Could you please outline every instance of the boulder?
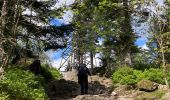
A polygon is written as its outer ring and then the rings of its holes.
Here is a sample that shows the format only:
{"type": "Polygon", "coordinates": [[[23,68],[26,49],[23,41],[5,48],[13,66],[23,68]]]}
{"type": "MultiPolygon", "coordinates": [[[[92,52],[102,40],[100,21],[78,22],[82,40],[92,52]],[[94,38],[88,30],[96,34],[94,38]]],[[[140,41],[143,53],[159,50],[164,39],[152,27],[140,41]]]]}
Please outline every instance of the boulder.
{"type": "Polygon", "coordinates": [[[158,89],[158,85],[153,82],[149,80],[142,80],[137,83],[137,88],[142,91],[148,91],[146,92],[156,91],[154,90],[158,89]]]}

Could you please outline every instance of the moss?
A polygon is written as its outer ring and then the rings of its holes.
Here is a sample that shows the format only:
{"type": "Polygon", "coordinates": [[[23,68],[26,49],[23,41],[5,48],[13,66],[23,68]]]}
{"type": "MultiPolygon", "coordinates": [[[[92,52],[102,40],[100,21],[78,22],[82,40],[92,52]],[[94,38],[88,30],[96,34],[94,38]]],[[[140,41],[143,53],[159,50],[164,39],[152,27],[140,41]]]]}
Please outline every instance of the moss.
{"type": "Polygon", "coordinates": [[[148,80],[142,80],[138,82],[137,85],[138,89],[146,91],[154,91],[156,88],[153,82],[152,82],[148,80]]]}
{"type": "Polygon", "coordinates": [[[167,91],[163,91],[157,90],[158,91],[150,92],[145,92],[142,94],[138,96],[137,96],[135,100],[161,100],[161,99],[165,94],[167,91]]]}

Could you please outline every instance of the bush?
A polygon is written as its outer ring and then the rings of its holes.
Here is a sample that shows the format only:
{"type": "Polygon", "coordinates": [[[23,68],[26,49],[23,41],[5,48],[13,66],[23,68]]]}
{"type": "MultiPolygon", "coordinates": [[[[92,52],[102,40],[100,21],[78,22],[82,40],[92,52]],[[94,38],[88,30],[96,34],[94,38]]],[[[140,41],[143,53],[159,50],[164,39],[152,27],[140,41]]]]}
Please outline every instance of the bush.
{"type": "Polygon", "coordinates": [[[57,69],[53,68],[49,68],[49,70],[55,79],[61,79],[62,77],[62,75],[57,69]]]}
{"type": "Polygon", "coordinates": [[[147,69],[143,72],[145,76],[145,78],[151,81],[162,84],[165,84],[164,79],[164,73],[162,69],[154,68],[149,68],[151,69],[147,69]]]}
{"type": "Polygon", "coordinates": [[[145,75],[142,71],[138,70],[133,70],[133,74],[135,77],[136,82],[135,80],[136,83],[142,80],[142,79],[146,79],[145,75]]]}
{"type": "Polygon", "coordinates": [[[167,78],[168,81],[170,85],[170,70],[168,74],[167,73],[168,79],[167,78]]]}
{"type": "Polygon", "coordinates": [[[10,100],[9,97],[9,95],[5,92],[1,91],[0,94],[0,100],[10,100]]]}
{"type": "Polygon", "coordinates": [[[135,77],[133,73],[133,69],[129,67],[122,67],[124,68],[120,68],[115,72],[114,72],[112,76],[112,80],[115,85],[117,83],[122,84],[135,84],[136,82],[136,81],[135,77]]]}
{"type": "Polygon", "coordinates": [[[58,79],[62,78],[62,75],[59,70],[58,70],[54,68],[49,67],[49,66],[50,65],[46,64],[42,66],[41,70],[41,74],[45,79],[47,82],[48,82],[54,79],[58,79]]]}
{"type": "Polygon", "coordinates": [[[36,76],[30,72],[29,71],[25,71],[20,69],[15,68],[10,70],[6,73],[5,78],[5,79],[0,81],[0,91],[2,91],[6,92],[9,96],[10,99],[21,100],[25,99],[27,100],[44,99],[48,99],[47,94],[46,96],[45,91],[41,83],[42,81],[42,84],[44,80],[43,79],[41,76],[36,76]]]}
{"type": "MultiPolygon", "coordinates": [[[[134,69],[129,67],[125,67],[117,69],[117,71],[113,73],[112,78],[113,83],[116,84],[120,84],[124,85],[125,84],[129,85],[131,84],[135,84],[141,80],[144,79],[148,80],[161,84],[165,84],[164,79],[164,74],[162,69],[156,68],[145,69],[144,72],[143,72],[139,70],[134,69]]],[[[170,71],[169,74],[168,81],[170,81],[170,71]]]]}

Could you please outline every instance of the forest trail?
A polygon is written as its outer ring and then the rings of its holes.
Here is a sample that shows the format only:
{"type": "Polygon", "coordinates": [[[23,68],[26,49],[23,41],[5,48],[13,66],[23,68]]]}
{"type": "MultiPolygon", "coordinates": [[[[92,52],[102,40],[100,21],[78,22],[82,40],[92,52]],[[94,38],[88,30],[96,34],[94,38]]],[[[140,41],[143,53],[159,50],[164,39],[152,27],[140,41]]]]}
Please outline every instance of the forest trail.
{"type": "MultiPolygon", "coordinates": [[[[76,71],[73,71],[69,72],[64,72],[63,74],[63,78],[67,84],[64,85],[67,85],[67,89],[63,91],[66,91],[70,90],[70,88],[72,89],[70,93],[69,91],[69,95],[65,94],[62,94],[61,97],[57,97],[57,96],[53,99],[51,100],[160,100],[160,95],[161,93],[162,95],[162,91],[148,92],[140,91],[137,89],[131,86],[123,85],[116,88],[112,86],[112,82],[111,79],[104,77],[99,77],[98,75],[94,75],[90,77],[89,78],[89,88],[88,95],[80,95],[80,87],[78,83],[77,77],[77,73],[76,71]]],[[[162,98],[161,100],[169,100],[170,96],[170,94],[168,91],[166,94],[161,96],[162,98]]],[[[64,90],[60,90],[62,91],[64,90]]]]}
{"type": "MultiPolygon", "coordinates": [[[[118,96],[116,92],[113,92],[112,82],[111,79],[104,77],[100,77],[96,75],[92,75],[94,76],[89,77],[89,94],[87,95],[80,95],[80,87],[78,86],[77,90],[72,92],[73,93],[73,97],[68,99],[61,99],[60,97],[60,100],[134,100],[133,95],[134,94],[130,95],[122,95],[118,96]]],[[[78,83],[76,71],[71,71],[73,72],[64,72],[64,79],[68,81],[73,81],[77,83],[78,83]]]]}

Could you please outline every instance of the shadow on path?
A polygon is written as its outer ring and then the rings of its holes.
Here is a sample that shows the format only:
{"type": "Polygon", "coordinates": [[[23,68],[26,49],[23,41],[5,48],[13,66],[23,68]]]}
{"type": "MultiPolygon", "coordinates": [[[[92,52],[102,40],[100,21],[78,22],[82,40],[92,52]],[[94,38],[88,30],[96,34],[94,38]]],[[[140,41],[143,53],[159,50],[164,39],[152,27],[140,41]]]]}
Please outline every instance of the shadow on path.
{"type": "Polygon", "coordinates": [[[109,94],[110,95],[112,91],[112,88],[110,87],[106,87],[105,85],[101,85],[98,81],[93,81],[93,82],[89,84],[89,94],[92,95],[106,94],[109,94]]]}
{"type": "MultiPolygon", "coordinates": [[[[80,87],[78,83],[74,81],[66,80],[62,79],[60,80],[54,80],[49,83],[46,87],[46,92],[50,99],[53,100],[69,100],[74,98],[79,95],[80,95],[80,87]]],[[[107,88],[103,85],[102,85],[97,81],[93,81],[95,82],[89,83],[89,95],[96,95],[103,94],[108,93],[106,94],[110,93],[111,89],[107,88]]]]}
{"type": "Polygon", "coordinates": [[[67,81],[63,79],[59,79],[61,80],[54,80],[52,81],[45,87],[46,91],[47,94],[50,99],[51,100],[62,100],[61,98],[65,99],[69,99],[74,97],[76,96],[75,93],[77,90],[78,87],[79,89],[79,86],[76,82],[72,81],[68,81],[67,79],[67,81]]]}

